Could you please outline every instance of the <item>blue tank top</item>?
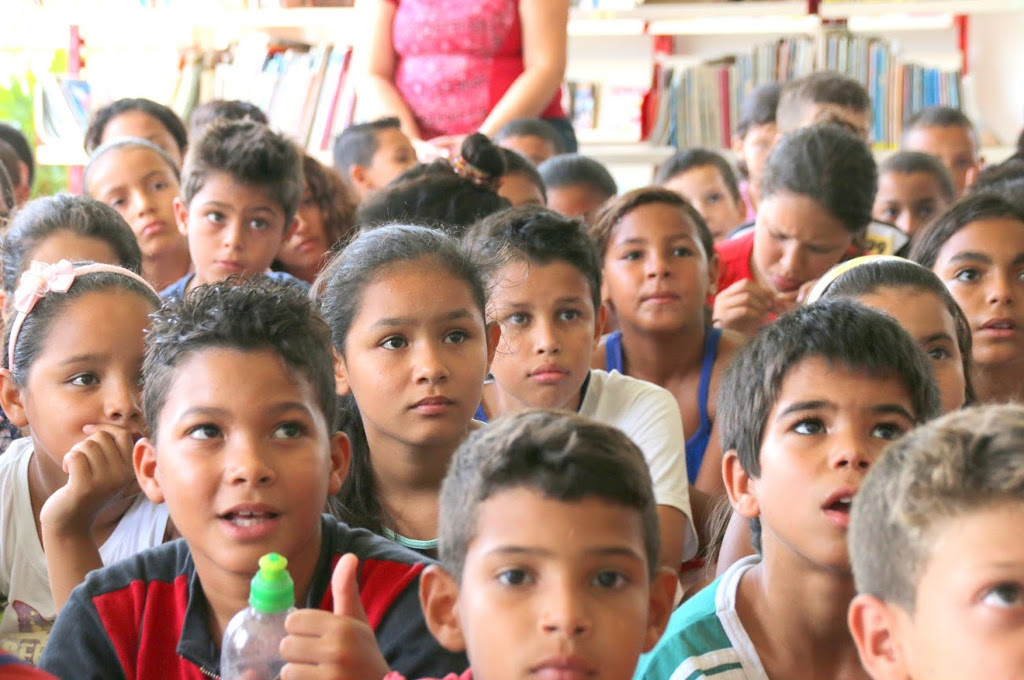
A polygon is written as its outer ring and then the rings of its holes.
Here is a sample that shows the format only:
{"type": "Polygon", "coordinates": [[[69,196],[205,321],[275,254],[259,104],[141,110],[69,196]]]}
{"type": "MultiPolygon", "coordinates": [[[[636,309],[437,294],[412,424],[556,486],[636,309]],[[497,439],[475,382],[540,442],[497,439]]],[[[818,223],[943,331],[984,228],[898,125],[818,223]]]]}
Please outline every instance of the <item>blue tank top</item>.
{"type": "MultiPolygon", "coordinates": [[[[707,406],[709,386],[722,332],[719,328],[707,327],[702,352],[702,364],[698,392],[699,426],[696,432],[685,442],[688,477],[691,485],[695,482],[712,432],[712,424],[708,414],[707,406]]],[[[621,331],[615,331],[606,338],[606,371],[616,370],[624,374],[621,331]]]]}

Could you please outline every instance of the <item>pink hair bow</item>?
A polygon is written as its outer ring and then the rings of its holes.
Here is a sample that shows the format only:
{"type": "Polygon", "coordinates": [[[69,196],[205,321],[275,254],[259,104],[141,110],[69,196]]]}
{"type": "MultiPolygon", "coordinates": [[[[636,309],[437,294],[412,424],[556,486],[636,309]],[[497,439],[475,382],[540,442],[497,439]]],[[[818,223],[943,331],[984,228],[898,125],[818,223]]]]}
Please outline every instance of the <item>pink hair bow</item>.
{"type": "Polygon", "coordinates": [[[76,274],[73,264],[65,258],[54,264],[49,264],[33,261],[27,271],[23,273],[14,295],[14,309],[26,315],[31,312],[37,302],[51,292],[67,293],[74,281],[76,274]]]}

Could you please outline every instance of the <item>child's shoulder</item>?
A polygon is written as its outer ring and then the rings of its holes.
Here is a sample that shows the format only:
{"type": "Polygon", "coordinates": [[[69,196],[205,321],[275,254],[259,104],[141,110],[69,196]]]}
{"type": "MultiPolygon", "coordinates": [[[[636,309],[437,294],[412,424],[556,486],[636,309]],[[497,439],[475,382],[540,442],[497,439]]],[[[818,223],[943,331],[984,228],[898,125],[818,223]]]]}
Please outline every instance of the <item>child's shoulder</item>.
{"type": "Polygon", "coordinates": [[[675,412],[678,416],[678,407],[674,397],[668,390],[649,382],[625,375],[616,370],[608,371],[592,368],[586,386],[586,391],[579,410],[580,414],[602,422],[623,419],[629,420],[636,416],[647,414],[654,416],[666,412],[675,412]]]}

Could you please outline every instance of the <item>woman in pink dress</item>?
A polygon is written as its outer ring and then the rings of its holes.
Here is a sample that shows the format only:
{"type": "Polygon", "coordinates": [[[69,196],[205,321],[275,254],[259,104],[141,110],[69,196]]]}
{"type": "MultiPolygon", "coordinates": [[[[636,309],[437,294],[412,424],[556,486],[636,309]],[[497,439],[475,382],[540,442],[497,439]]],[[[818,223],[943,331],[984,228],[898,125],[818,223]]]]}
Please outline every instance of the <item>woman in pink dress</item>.
{"type": "Polygon", "coordinates": [[[504,124],[518,117],[542,117],[552,123],[575,148],[573,132],[561,108],[560,86],[565,68],[569,0],[363,0],[373,18],[366,65],[368,74],[361,92],[364,110],[372,110],[375,115],[399,117],[404,132],[422,149],[424,141],[443,152],[459,148],[462,137],[477,130],[491,137],[504,124]]]}

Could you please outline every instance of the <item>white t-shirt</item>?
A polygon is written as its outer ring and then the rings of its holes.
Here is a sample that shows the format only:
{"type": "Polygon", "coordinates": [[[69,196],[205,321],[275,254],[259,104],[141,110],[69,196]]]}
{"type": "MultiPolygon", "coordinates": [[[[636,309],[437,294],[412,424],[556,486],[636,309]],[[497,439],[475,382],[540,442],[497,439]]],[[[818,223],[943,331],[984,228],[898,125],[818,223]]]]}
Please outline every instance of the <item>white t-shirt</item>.
{"type": "Polygon", "coordinates": [[[685,453],[685,439],[678,405],[672,394],[660,386],[619,373],[593,369],[578,414],[617,428],[627,435],[642,451],[649,467],[657,504],[678,508],[687,517],[687,533],[683,558],[685,562],[695,556],[698,548],[698,540],[692,518],[685,453]]]}
{"type": "MultiPolygon", "coordinates": [[[[31,437],[15,440],[0,458],[0,603],[4,604],[0,617],[0,648],[21,658],[38,658],[56,615],[49,584],[45,558],[36,528],[29,491],[28,470],[33,450],[31,437]]],[[[131,556],[142,550],[163,543],[168,517],[166,505],[155,505],[140,493],[99,551],[103,564],[111,564],[131,556]]]]}

